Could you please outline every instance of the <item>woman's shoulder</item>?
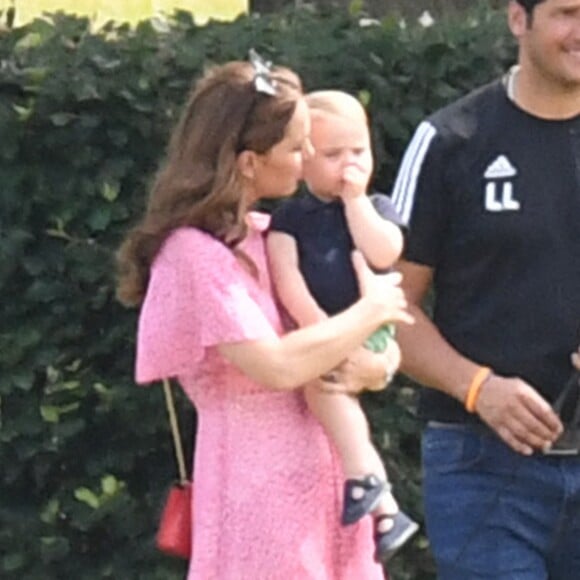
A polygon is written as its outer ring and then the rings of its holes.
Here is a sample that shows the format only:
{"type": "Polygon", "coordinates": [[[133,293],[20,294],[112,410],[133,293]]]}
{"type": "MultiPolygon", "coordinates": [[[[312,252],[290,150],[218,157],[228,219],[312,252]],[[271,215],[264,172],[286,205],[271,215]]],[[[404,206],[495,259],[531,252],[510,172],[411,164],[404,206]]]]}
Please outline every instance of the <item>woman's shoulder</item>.
{"type": "MultiPolygon", "coordinates": [[[[231,249],[219,239],[207,232],[198,228],[190,226],[185,226],[174,229],[167,237],[162,247],[162,253],[172,253],[176,251],[184,251],[188,252],[194,250],[198,253],[202,252],[232,255],[231,249]]],[[[246,216],[246,223],[250,231],[256,232],[261,234],[267,230],[270,224],[271,216],[263,212],[251,211],[246,216]]]]}
{"type": "Polygon", "coordinates": [[[201,260],[206,259],[227,260],[232,254],[228,247],[220,240],[208,233],[198,228],[192,227],[179,227],[172,231],[165,240],[158,256],[159,261],[171,260],[183,258],[201,260]]]}
{"type": "Polygon", "coordinates": [[[171,231],[164,242],[164,248],[168,246],[173,247],[188,246],[192,244],[211,245],[222,243],[219,240],[210,234],[198,228],[190,226],[182,226],[171,231]]]}

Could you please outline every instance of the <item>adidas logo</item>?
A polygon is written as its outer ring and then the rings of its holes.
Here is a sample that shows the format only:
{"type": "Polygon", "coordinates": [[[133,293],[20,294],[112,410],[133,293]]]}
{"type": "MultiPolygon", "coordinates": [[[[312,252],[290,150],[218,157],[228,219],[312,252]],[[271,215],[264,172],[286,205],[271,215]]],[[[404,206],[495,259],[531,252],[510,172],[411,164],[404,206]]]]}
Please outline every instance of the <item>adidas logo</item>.
{"type": "Polygon", "coordinates": [[[521,207],[520,201],[514,197],[514,184],[510,179],[517,175],[517,171],[505,155],[499,155],[487,168],[483,176],[486,178],[484,203],[485,209],[489,212],[519,211],[521,207]]]}
{"type": "Polygon", "coordinates": [[[485,179],[505,179],[517,175],[517,169],[513,166],[505,155],[500,155],[488,166],[484,174],[485,179]]]}

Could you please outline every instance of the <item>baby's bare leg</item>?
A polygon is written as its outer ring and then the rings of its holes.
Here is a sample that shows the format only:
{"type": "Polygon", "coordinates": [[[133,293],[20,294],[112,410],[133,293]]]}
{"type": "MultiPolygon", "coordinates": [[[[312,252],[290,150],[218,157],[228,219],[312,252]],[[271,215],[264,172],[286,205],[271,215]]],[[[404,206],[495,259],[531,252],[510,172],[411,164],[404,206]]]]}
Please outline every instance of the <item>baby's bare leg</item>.
{"type": "MultiPolygon", "coordinates": [[[[387,482],[387,475],[381,458],[371,441],[368,423],[365,415],[357,398],[351,395],[338,392],[329,393],[320,389],[316,381],[305,387],[305,396],[309,409],[319,421],[338,450],[346,479],[361,479],[368,475],[373,474],[383,481],[387,482]]],[[[374,511],[375,515],[387,515],[392,516],[398,512],[398,504],[388,489],[383,495],[378,505],[374,511]]],[[[394,521],[390,518],[380,520],[377,531],[381,533],[387,532],[392,526],[394,521]]]]}
{"type": "Polygon", "coordinates": [[[310,410],[319,421],[336,447],[341,458],[344,473],[347,478],[360,478],[372,472],[385,481],[386,477],[385,470],[379,455],[372,444],[367,420],[357,398],[347,394],[339,393],[329,393],[321,390],[315,382],[305,387],[305,397],[310,410]]]}

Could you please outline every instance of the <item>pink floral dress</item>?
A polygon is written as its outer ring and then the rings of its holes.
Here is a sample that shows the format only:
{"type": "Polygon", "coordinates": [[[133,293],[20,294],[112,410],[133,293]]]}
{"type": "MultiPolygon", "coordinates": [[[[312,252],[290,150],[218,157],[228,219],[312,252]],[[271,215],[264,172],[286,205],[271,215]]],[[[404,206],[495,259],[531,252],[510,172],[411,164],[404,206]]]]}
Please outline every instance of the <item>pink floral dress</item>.
{"type": "Polygon", "coordinates": [[[251,380],[222,357],[216,348],[218,344],[272,338],[283,331],[272,293],[262,235],[268,224],[268,216],[250,213],[251,231],[241,247],[259,269],[259,279],[252,276],[223,244],[195,228],[178,228],[167,240],[154,263],[139,322],[136,375],[138,383],[148,383],[164,377],[177,377],[199,414],[194,471],[195,484],[193,545],[188,580],[382,580],[382,568],[374,562],[371,518],[365,518],[354,526],[343,528],[339,522],[343,479],[336,454],[319,424],[307,410],[301,390],[274,391],[251,380]]]}

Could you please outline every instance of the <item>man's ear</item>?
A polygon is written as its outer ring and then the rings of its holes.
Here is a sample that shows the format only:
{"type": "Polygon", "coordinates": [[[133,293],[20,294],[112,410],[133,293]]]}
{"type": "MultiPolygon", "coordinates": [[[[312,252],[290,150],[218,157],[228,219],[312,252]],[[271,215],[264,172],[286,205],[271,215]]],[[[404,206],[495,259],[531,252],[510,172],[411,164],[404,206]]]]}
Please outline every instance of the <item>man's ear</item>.
{"type": "Polygon", "coordinates": [[[237,167],[240,175],[247,180],[251,181],[255,178],[257,161],[257,155],[254,151],[245,150],[238,154],[236,161],[237,167]]]}
{"type": "Polygon", "coordinates": [[[508,24],[511,31],[515,38],[518,39],[524,35],[528,28],[528,24],[529,17],[524,7],[514,0],[510,0],[508,7],[508,24]]]}

